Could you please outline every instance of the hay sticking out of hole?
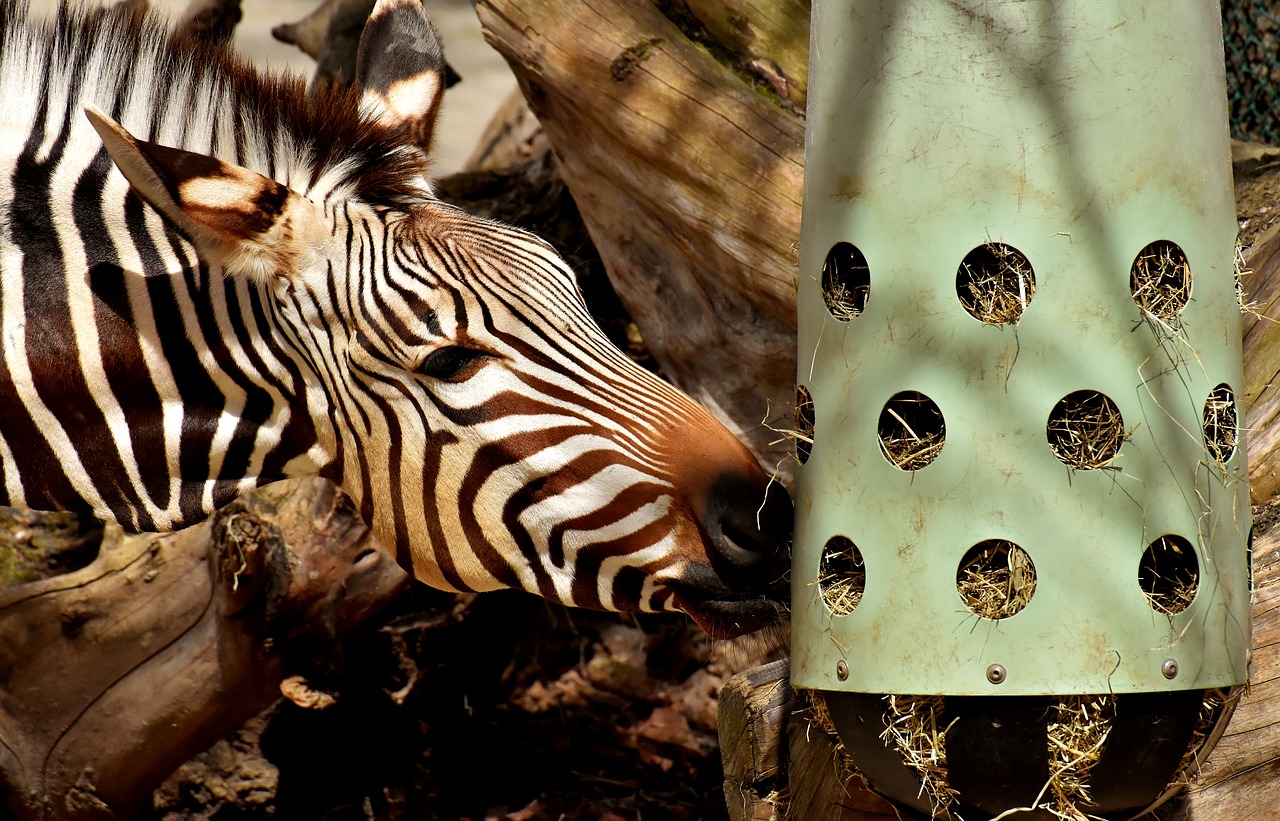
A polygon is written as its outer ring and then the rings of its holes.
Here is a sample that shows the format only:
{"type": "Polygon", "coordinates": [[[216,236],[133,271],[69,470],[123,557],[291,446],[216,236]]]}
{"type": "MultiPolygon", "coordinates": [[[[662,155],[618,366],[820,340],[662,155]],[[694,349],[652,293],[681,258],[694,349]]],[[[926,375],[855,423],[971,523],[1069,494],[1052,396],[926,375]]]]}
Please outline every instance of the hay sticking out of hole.
{"type": "Polygon", "coordinates": [[[1238,443],[1238,417],[1233,393],[1227,385],[1221,384],[1214,389],[1205,405],[1203,416],[1203,429],[1206,448],[1212,459],[1217,463],[1224,466],[1234,453],[1238,443]]]}
{"type": "Polygon", "coordinates": [[[1254,273],[1247,265],[1243,246],[1239,238],[1237,238],[1235,248],[1235,257],[1233,269],[1236,300],[1242,315],[1250,315],[1262,317],[1260,310],[1261,306],[1257,301],[1251,301],[1245,287],[1244,278],[1254,273]]]}
{"type": "Polygon", "coordinates": [[[870,295],[870,271],[865,257],[855,245],[842,241],[834,244],[828,252],[823,265],[821,283],[822,294],[828,310],[835,319],[846,322],[855,318],[865,310],[870,295]]]}
{"type": "Polygon", "coordinates": [[[905,471],[919,470],[936,459],[945,444],[945,422],[937,405],[925,395],[915,391],[905,391],[894,395],[885,405],[879,418],[877,431],[882,452],[887,460],[896,467],[905,471]]]}
{"type": "Polygon", "coordinates": [[[793,443],[796,461],[803,465],[811,455],[815,432],[815,409],[812,396],[804,386],[796,385],[795,400],[792,410],[793,427],[780,427],[770,422],[771,410],[759,424],[779,437],[768,442],[771,447],[788,441],[793,443]]]}
{"type": "Polygon", "coordinates": [[[1128,437],[1120,411],[1113,401],[1103,394],[1089,390],[1072,392],[1057,403],[1050,415],[1046,432],[1050,446],[1058,459],[1071,467],[1081,469],[1099,469],[1107,467],[1118,456],[1121,447],[1128,437]]]}
{"type": "Polygon", "coordinates": [[[957,295],[968,313],[986,324],[1001,325],[1017,321],[1033,299],[1036,289],[1034,273],[1028,260],[1020,251],[1004,243],[988,242],[969,253],[961,264],[957,279],[957,295]]]}
{"type": "Polygon", "coordinates": [[[798,385],[795,392],[794,422],[795,430],[787,432],[787,435],[795,440],[796,455],[801,464],[806,463],[811,454],[815,431],[816,419],[816,412],[812,395],[806,387],[798,385]]]}
{"type": "Polygon", "coordinates": [[[841,282],[832,282],[823,289],[823,297],[832,316],[841,321],[849,321],[857,317],[863,312],[870,289],[869,285],[848,286],[841,282]]]}
{"type": "Polygon", "coordinates": [[[1029,556],[1022,548],[1004,540],[989,540],[976,545],[967,552],[957,573],[957,589],[967,607],[981,617],[996,620],[1006,618],[1019,612],[1031,601],[1036,585],[1036,572],[1029,556]]]}
{"type": "Polygon", "coordinates": [[[937,813],[945,811],[960,794],[949,785],[947,774],[945,737],[948,727],[942,724],[945,698],[937,695],[916,696],[891,694],[885,696],[885,729],[879,737],[896,748],[906,765],[915,771],[921,782],[920,796],[928,795],[937,813]]]}
{"type": "Polygon", "coordinates": [[[1052,805],[1045,808],[1056,816],[1073,821],[1086,818],[1077,806],[1092,804],[1089,792],[1090,778],[1115,719],[1116,698],[1112,694],[1098,695],[1060,695],[1056,708],[1057,714],[1047,727],[1047,735],[1050,771],[1049,790],[1052,805]]]}
{"type": "Polygon", "coordinates": [[[865,590],[866,572],[862,555],[856,546],[845,536],[836,536],[828,540],[824,547],[819,569],[818,585],[823,599],[835,615],[848,615],[858,606],[865,590]]]}
{"type": "Polygon", "coordinates": [[[1167,616],[1172,616],[1182,612],[1190,606],[1198,590],[1198,562],[1195,549],[1186,539],[1175,535],[1164,535],[1152,542],[1144,553],[1140,561],[1138,577],[1141,590],[1153,609],[1167,616]]]}
{"type": "Polygon", "coordinates": [[[1192,280],[1188,260],[1181,248],[1175,244],[1161,239],[1145,247],[1134,260],[1131,269],[1131,292],[1133,300],[1145,312],[1165,322],[1171,322],[1177,320],[1190,299],[1192,280]]]}

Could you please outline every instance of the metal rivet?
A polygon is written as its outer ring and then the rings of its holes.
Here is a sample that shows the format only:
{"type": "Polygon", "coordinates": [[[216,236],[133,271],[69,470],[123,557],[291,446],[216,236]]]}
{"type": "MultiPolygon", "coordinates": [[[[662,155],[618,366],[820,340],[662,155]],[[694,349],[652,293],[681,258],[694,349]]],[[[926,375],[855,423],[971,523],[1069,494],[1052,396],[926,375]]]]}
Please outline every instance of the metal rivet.
{"type": "Polygon", "coordinates": [[[836,669],[836,673],[839,680],[843,681],[847,679],[849,675],[849,669],[847,663],[842,660],[837,663],[836,669]]]}
{"type": "Polygon", "coordinates": [[[1004,682],[1007,676],[1006,669],[1000,664],[991,664],[986,671],[986,677],[990,683],[998,685],[1004,682]]]}
{"type": "Polygon", "coordinates": [[[1177,661],[1174,659],[1166,659],[1163,663],[1161,669],[1164,676],[1168,679],[1174,679],[1178,674],[1179,669],[1177,661]]]}

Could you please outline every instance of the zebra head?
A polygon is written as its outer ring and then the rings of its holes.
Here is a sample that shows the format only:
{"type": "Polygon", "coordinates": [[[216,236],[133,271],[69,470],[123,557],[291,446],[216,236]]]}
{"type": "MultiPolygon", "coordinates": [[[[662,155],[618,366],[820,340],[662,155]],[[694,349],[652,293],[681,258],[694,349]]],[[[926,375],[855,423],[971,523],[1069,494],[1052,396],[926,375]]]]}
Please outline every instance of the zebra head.
{"type": "Polygon", "coordinates": [[[359,184],[325,184],[323,173],[293,174],[294,186],[224,159],[142,140],[99,111],[88,112],[113,161],[135,191],[175,226],[214,273],[255,283],[308,386],[291,408],[316,444],[291,465],[291,472],[318,472],[337,481],[357,503],[377,536],[422,582],[452,590],[524,589],[566,604],[616,610],[684,610],[714,635],[729,635],[753,628],[776,611],[766,595],[782,577],[791,508],[784,490],[770,482],[749,451],[702,407],[630,361],[610,344],[588,313],[572,273],[550,246],[527,233],[471,216],[432,197],[421,162],[442,93],[440,48],[418,0],[381,0],[369,22],[359,53],[361,129],[382,135],[381,175],[391,166],[409,169],[395,197],[366,198],[359,184]]]}

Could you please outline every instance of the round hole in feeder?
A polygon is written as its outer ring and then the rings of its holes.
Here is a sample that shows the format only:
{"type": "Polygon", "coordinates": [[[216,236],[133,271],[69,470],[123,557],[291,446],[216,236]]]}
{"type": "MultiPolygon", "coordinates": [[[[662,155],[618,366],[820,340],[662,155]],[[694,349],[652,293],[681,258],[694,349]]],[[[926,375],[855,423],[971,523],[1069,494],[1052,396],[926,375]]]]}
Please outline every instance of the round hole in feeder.
{"type": "Polygon", "coordinates": [[[820,562],[818,584],[823,600],[835,615],[846,615],[852,612],[860,602],[865,590],[866,572],[862,554],[853,542],[845,536],[838,535],[829,539],[824,546],[820,562]]]}
{"type": "Polygon", "coordinates": [[[850,321],[865,310],[870,290],[870,271],[865,257],[855,245],[842,241],[834,244],[827,254],[822,271],[822,291],[824,300],[831,315],[841,321],[850,321]]]}
{"type": "Polygon", "coordinates": [[[1139,566],[1139,584],[1151,607],[1167,616],[1180,613],[1190,606],[1197,592],[1199,579],[1198,562],[1193,544],[1179,535],[1167,534],[1153,541],[1145,551],[1139,566]]]}
{"type": "Polygon", "coordinates": [[[984,618],[998,620],[1012,616],[1024,609],[1034,594],[1036,583],[1035,567],[1026,551],[1017,545],[1005,540],[991,539],[979,543],[968,550],[961,561],[956,576],[957,589],[966,606],[975,614],[984,618]]]}
{"type": "Polygon", "coordinates": [[[1033,299],[1036,287],[1034,272],[1027,257],[1014,247],[1003,243],[987,242],[969,252],[962,261],[957,273],[956,284],[957,295],[962,305],[971,316],[989,325],[1001,325],[1017,321],[1033,299]]]}
{"type": "Polygon", "coordinates": [[[1210,394],[1205,404],[1203,415],[1203,430],[1206,449],[1215,462],[1223,466],[1234,454],[1238,440],[1238,416],[1234,393],[1227,384],[1223,383],[1216,386],[1210,394]]]}
{"type": "Polygon", "coordinates": [[[1166,322],[1176,320],[1188,303],[1191,294],[1192,280],[1188,259],[1182,249],[1174,243],[1166,240],[1158,240],[1142,248],[1132,263],[1130,275],[1131,294],[1134,301],[1144,312],[1166,322]]]}
{"type": "Polygon", "coordinates": [[[801,465],[807,462],[811,454],[815,431],[816,417],[813,399],[811,393],[803,386],[797,384],[795,394],[794,417],[794,435],[796,456],[801,465]]]}
{"type": "Polygon", "coordinates": [[[1126,436],[1124,421],[1116,404],[1104,394],[1091,390],[1081,390],[1068,394],[1057,403],[1050,414],[1046,431],[1049,444],[1056,457],[1070,467],[1080,469],[1098,469],[1107,467],[1117,456],[1126,436]]]}
{"type": "Polygon", "coordinates": [[[945,440],[945,423],[942,413],[934,401],[918,391],[903,391],[892,396],[885,405],[879,417],[877,430],[882,452],[891,464],[904,471],[915,471],[927,466],[941,453],[945,440]]]}

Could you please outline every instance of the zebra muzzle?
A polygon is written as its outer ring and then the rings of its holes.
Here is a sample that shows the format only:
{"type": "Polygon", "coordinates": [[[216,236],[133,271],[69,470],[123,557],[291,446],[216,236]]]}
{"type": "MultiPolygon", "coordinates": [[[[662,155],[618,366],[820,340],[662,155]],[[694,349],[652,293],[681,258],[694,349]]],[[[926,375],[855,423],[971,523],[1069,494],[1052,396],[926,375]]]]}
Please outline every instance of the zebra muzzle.
{"type": "Polygon", "coordinates": [[[703,521],[710,540],[709,557],[712,567],[729,588],[738,592],[753,593],[786,592],[780,587],[789,567],[789,546],[793,523],[793,509],[790,497],[783,486],[773,483],[759,483],[737,473],[724,473],[714,482],[707,497],[703,521]]]}

